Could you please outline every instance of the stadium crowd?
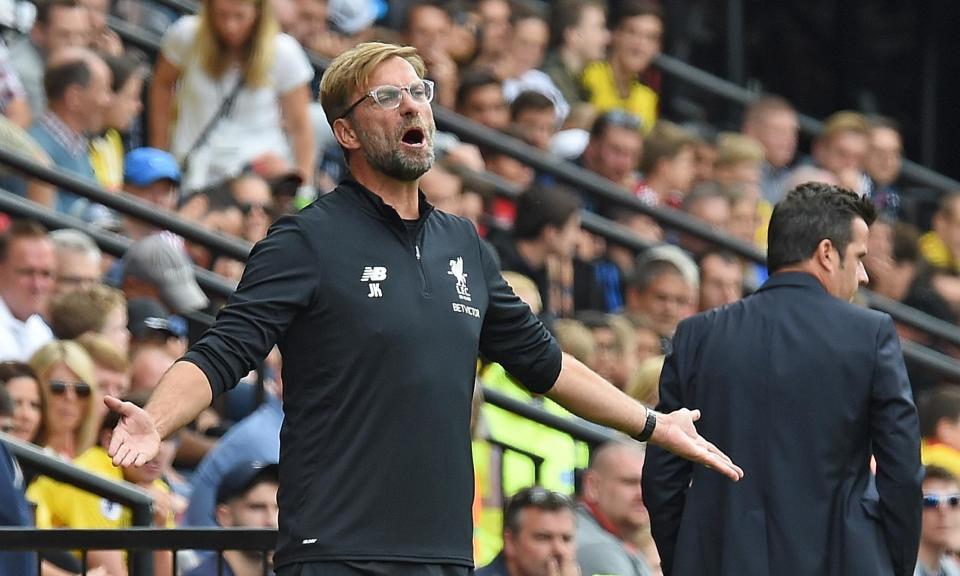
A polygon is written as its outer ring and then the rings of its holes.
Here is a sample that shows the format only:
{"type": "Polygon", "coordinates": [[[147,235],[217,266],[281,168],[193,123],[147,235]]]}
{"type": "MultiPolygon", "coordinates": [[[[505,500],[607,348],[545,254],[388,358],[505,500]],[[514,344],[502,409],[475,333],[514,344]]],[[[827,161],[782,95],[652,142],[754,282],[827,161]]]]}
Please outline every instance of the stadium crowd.
{"type": "MultiPolygon", "coordinates": [[[[812,180],[841,185],[871,199],[882,216],[871,228],[867,268],[871,290],[956,325],[960,306],[960,191],[944,195],[925,230],[900,185],[902,139],[895,122],[846,110],[831,115],[807,154],[799,148],[798,112],[784,97],[762,95],[746,108],[738,131],[659,118],[662,76],[653,64],[668,26],[659,3],[641,0],[555,0],[391,1],[301,0],[203,0],[199,14],[181,16],[149,0],[36,0],[4,35],[0,50],[0,144],[116,193],[125,193],[214,231],[254,243],[265,237],[273,221],[308,204],[347,174],[341,153],[316,96],[319,79],[306,54],[332,57],[360,41],[379,40],[413,45],[424,58],[438,106],[603,176],[649,206],[686,212],[717,231],[762,249],[772,207],[794,185],[812,180]],[[163,36],[160,53],[151,59],[124,44],[107,24],[111,15],[163,36]]],[[[140,469],[117,469],[105,453],[116,419],[101,402],[106,394],[141,403],[200,330],[194,312],[214,314],[223,302],[207,297],[196,282],[194,265],[238,281],[244,264],[41,181],[3,170],[0,188],[134,241],[122,260],[103,254],[90,237],[74,229],[48,231],[35,222],[0,214],[0,426],[5,433],[98,474],[138,485],[153,495],[156,526],[275,526],[283,363],[276,351],[225,398],[168,441],[159,458],[140,469]]],[[[674,331],[683,318],[745,298],[766,279],[766,268],[661,225],[649,216],[583,194],[501,152],[462,142],[453,133],[436,134],[436,165],[423,177],[422,190],[437,208],[471,220],[498,255],[505,279],[551,330],[564,349],[648,407],[657,404],[659,374],[674,331]],[[581,229],[581,209],[608,217],[655,246],[639,254],[581,229]],[[524,191],[516,201],[503,199],[472,174],[489,172],[524,191]]],[[[575,418],[550,400],[529,395],[501,366],[480,361],[474,427],[476,560],[480,575],[518,576],[545,574],[658,574],[658,561],[640,491],[643,445],[617,442],[593,451],[561,433],[480,401],[481,385],[567,418],[575,418]]],[[[960,403],[960,392],[937,376],[914,368],[910,375],[920,410],[925,465],[923,532],[917,574],[960,574],[960,403]]],[[[131,526],[129,510],[5,461],[0,464],[0,519],[9,524],[80,528],[131,526]],[[24,489],[29,508],[16,504],[24,489]]],[[[90,551],[90,574],[126,575],[123,551],[90,551]]],[[[203,554],[184,554],[177,565],[183,575],[216,574],[216,563],[203,554]]],[[[69,553],[44,555],[42,574],[75,574],[81,568],[69,553]]],[[[959,359],[960,349],[901,325],[899,336],[959,359]]],[[[225,557],[230,573],[240,576],[261,570],[260,558],[233,551],[225,557]]],[[[157,552],[156,574],[171,573],[171,554],[157,552]]]]}

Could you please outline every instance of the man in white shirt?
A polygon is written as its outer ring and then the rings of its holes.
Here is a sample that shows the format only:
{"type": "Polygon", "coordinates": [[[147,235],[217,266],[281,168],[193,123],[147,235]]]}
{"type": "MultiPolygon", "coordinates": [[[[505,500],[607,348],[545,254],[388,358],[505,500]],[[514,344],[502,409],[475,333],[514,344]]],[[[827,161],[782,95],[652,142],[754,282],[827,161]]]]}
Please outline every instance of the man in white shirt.
{"type": "Polygon", "coordinates": [[[41,316],[46,312],[53,290],[55,279],[55,254],[53,244],[44,228],[34,221],[16,220],[0,238],[0,361],[9,360],[25,361],[39,348],[53,338],[52,332],[41,316]]]}

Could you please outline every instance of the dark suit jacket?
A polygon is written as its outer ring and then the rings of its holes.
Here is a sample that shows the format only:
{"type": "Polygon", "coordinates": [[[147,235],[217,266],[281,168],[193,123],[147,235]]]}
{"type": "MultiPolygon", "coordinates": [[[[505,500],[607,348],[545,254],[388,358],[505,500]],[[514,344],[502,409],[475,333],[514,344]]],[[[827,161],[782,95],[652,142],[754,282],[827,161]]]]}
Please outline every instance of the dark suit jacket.
{"type": "Polygon", "coordinates": [[[679,325],[661,377],[659,410],[667,412],[684,407],[703,410],[697,429],[742,467],[746,475],[738,484],[650,444],[643,472],[643,492],[665,575],[758,576],[869,576],[913,574],[920,534],[922,469],[920,465],[918,421],[897,335],[889,316],[843,302],[829,295],[812,275],[789,272],[775,275],[753,295],[739,302],[690,318],[679,325]],[[871,453],[877,458],[875,483],[869,467],[871,453]]]}

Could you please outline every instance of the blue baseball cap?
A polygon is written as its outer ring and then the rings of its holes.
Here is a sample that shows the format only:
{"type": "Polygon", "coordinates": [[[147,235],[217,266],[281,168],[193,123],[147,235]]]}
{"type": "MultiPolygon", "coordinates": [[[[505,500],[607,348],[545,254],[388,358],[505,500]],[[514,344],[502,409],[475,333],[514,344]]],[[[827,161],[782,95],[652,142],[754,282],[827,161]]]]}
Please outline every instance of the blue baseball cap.
{"type": "Polygon", "coordinates": [[[179,185],[181,178],[180,169],[174,157],[165,151],[149,147],[143,147],[132,150],[125,155],[124,162],[124,172],[123,176],[124,182],[137,186],[146,186],[161,180],[169,180],[179,185]]]}

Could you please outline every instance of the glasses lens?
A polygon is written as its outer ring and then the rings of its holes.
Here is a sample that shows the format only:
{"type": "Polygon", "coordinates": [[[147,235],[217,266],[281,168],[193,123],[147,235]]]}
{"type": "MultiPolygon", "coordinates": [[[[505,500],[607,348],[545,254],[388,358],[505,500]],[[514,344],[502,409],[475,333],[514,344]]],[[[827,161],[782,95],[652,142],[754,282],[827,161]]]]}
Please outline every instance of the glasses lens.
{"type": "Polygon", "coordinates": [[[74,388],[75,392],[79,398],[85,398],[89,397],[91,393],[91,389],[89,385],[85,383],[78,383],[74,384],[74,388]]]}
{"type": "Polygon", "coordinates": [[[951,508],[957,508],[960,504],[960,495],[952,495],[946,498],[947,505],[951,508]]]}
{"type": "Polygon", "coordinates": [[[411,84],[408,89],[412,98],[416,101],[422,103],[430,102],[433,97],[433,86],[431,82],[422,80],[423,81],[418,81],[411,84]]]}
{"type": "Polygon", "coordinates": [[[398,107],[400,102],[402,92],[399,88],[392,86],[380,86],[374,93],[374,98],[378,105],[384,108],[389,109],[398,107]]]}
{"type": "Polygon", "coordinates": [[[56,395],[61,395],[65,393],[67,386],[65,382],[57,380],[53,380],[49,382],[51,392],[56,395]]]}

